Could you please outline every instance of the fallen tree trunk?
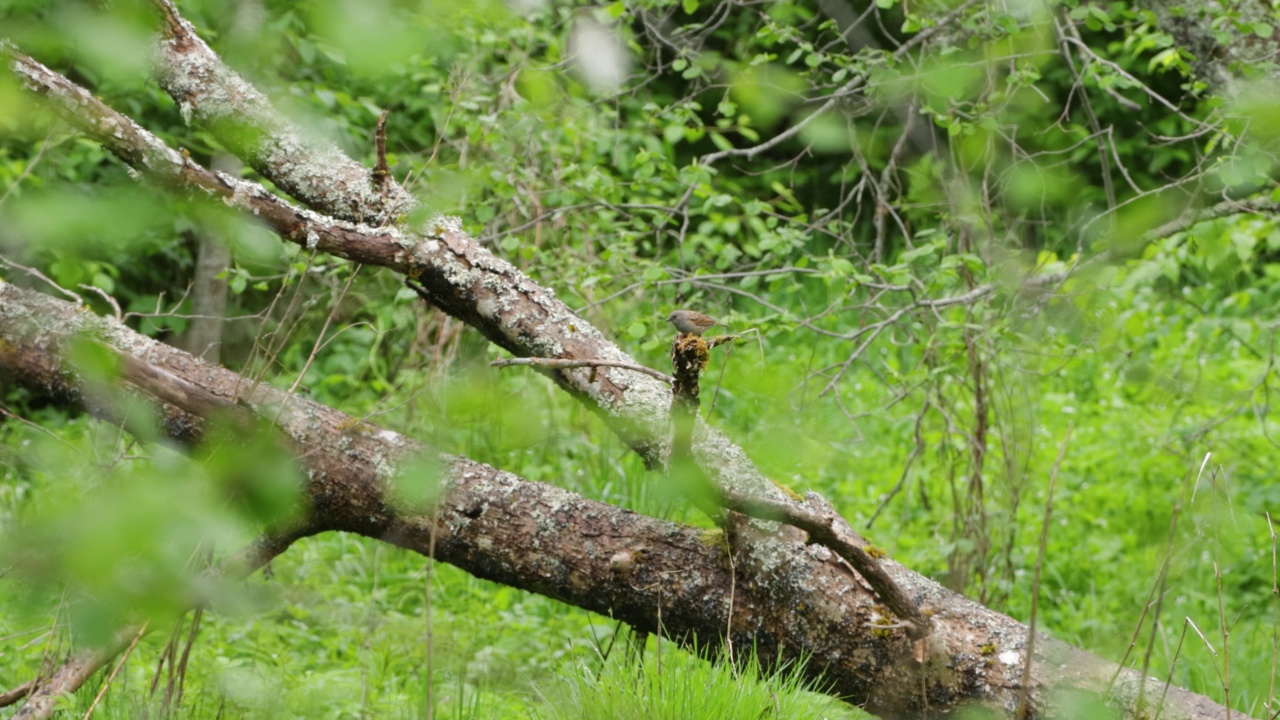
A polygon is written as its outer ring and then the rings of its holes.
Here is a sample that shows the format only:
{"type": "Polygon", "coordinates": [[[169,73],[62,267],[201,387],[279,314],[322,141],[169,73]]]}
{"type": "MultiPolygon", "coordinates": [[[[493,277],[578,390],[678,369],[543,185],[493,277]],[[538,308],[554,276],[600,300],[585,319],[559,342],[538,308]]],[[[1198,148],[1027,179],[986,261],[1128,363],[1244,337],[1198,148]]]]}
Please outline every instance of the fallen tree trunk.
{"type": "MultiPolygon", "coordinates": [[[[766,530],[734,544],[732,567],[725,552],[702,542],[694,531],[623,512],[459,458],[446,461],[448,496],[435,513],[398,507],[388,497],[389,470],[422,448],[403,437],[261,387],[237,398],[244,379],[197,364],[154,342],[144,357],[128,352],[126,382],[168,404],[169,432],[198,436],[199,416],[213,409],[259,414],[279,423],[313,471],[307,487],[306,523],[312,531],[349,530],[427,553],[433,536],[439,557],[480,576],[545,594],[690,643],[696,631],[703,649],[715,651],[726,626],[735,644],[751,643],[780,660],[811,652],[810,670],[834,685],[832,691],[888,717],[945,714],[972,702],[1008,712],[1017,704],[1026,628],[943,590],[892,561],[884,566],[915,602],[932,614],[939,628],[924,643],[911,643],[855,575],[826,551],[766,530]]],[[[171,187],[215,194],[300,245],[403,273],[419,281],[429,300],[513,353],[574,361],[589,358],[631,362],[626,353],[536,283],[468,237],[455,223],[433,223],[419,232],[354,225],[362,221],[381,224],[403,210],[409,199],[393,190],[376,197],[366,191],[374,185],[358,166],[341,157],[342,179],[329,181],[330,147],[278,154],[276,148],[308,142],[279,120],[261,95],[217,92],[228,87],[249,88],[226,68],[166,1],[156,0],[167,16],[159,79],[190,116],[217,132],[226,118],[244,115],[264,143],[236,148],[260,172],[327,217],[296,208],[257,185],[208,172],[56,74],[13,53],[14,65],[29,86],[63,108],[64,115],[141,172],[171,187]],[[249,98],[248,106],[221,104],[227,98],[249,98]]],[[[661,463],[669,392],[653,380],[622,370],[563,369],[553,374],[556,382],[605,416],[615,431],[652,465],[661,463]]],[[[1032,707],[1045,711],[1049,686],[1102,689],[1115,667],[1083,653],[1037,640],[1040,658],[1053,658],[1054,672],[1034,664],[1032,707]]],[[[698,433],[695,454],[717,481],[751,499],[767,497],[786,503],[738,448],[715,430],[698,433]]],[[[37,343],[49,367],[41,381],[39,352],[10,366],[33,382],[70,394],[75,380],[59,374],[50,345],[37,343]]],[[[1128,678],[1115,702],[1132,710],[1136,679],[1128,678]]],[[[33,316],[59,315],[58,306],[30,307],[33,316]]],[[[118,352],[135,346],[136,336],[121,336],[118,352]]],[[[1154,684],[1145,696],[1160,697],[1154,684]]],[[[1222,708],[1204,706],[1215,717],[1222,708]]]]}
{"type": "MultiPolygon", "coordinates": [[[[363,423],[325,406],[261,385],[64,302],[0,281],[0,375],[72,403],[85,396],[61,349],[75,336],[92,338],[121,357],[121,387],[165,404],[166,430],[186,440],[198,439],[204,416],[219,412],[246,413],[274,422],[308,468],[296,532],[350,531],[428,555],[476,575],[619,619],[640,630],[656,632],[709,656],[722,651],[726,627],[733,646],[755,647],[766,664],[808,659],[804,672],[823,689],[884,718],[945,717],[976,705],[1007,718],[1019,703],[1028,632],[1026,626],[961,597],[889,560],[884,565],[911,597],[931,614],[935,630],[923,641],[913,641],[889,617],[865,583],[827,549],[762,533],[732,548],[704,539],[704,531],[646,517],[457,456],[439,456],[441,493],[435,506],[410,508],[395,499],[395,477],[431,450],[400,434],[363,423]]],[[[1106,693],[1116,665],[1077,649],[1038,635],[1026,693],[1031,717],[1054,717],[1058,692],[1106,693]]],[[[1123,670],[1107,701],[1129,717],[1149,716],[1162,697],[1164,718],[1219,718],[1226,710],[1211,700],[1123,670]]]]}

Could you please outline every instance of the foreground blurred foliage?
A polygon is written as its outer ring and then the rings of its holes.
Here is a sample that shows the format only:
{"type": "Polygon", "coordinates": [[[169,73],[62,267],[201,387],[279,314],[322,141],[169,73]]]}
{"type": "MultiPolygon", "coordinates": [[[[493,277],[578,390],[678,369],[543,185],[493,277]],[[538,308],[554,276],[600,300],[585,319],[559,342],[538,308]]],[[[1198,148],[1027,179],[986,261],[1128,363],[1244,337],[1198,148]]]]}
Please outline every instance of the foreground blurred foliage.
{"type": "MultiPolygon", "coordinates": [[[[1140,622],[1153,673],[1222,699],[1221,618],[1230,625],[1232,705],[1259,714],[1276,650],[1269,512],[1280,505],[1270,465],[1279,435],[1270,401],[1280,274],[1280,232],[1273,214],[1229,213],[1153,235],[1153,229],[1223,200],[1276,202],[1278,97],[1266,82],[1233,96],[1194,73],[1197,60],[1141,8],[1071,2],[966,9],[925,53],[893,51],[951,11],[945,3],[876,2],[877,23],[825,17],[812,2],[736,6],[695,0],[582,3],[184,2],[182,9],[222,56],[297,120],[372,166],[371,126],[389,108],[389,162],[428,210],[458,214],[476,237],[557,293],[649,366],[665,367],[669,309],[692,305],[753,336],[713,359],[703,409],[778,482],[823,493],[901,562],[1012,615],[1025,619],[1050,470],[1068,426],[1074,428],[1059,474],[1038,609],[1044,630],[1119,661],[1140,622]],[[1165,609],[1153,638],[1142,608],[1167,562],[1165,609]],[[750,155],[733,154],[800,126],[799,133],[750,155]]],[[[429,625],[422,558],[342,536],[307,539],[241,592],[200,579],[209,557],[225,557],[286,504],[294,467],[270,442],[227,435],[189,458],[165,447],[141,415],[127,432],[49,407],[45,398],[9,389],[0,418],[1,611],[0,678],[32,677],[43,648],[107,636],[125,615],[166,623],[192,592],[214,601],[192,655],[184,713],[200,717],[421,717],[428,697],[446,717],[564,716],[543,705],[556,692],[596,694],[590,682],[564,689],[562,678],[601,655],[613,628],[603,620],[442,568],[431,574],[429,625]]],[[[245,220],[191,198],[163,198],[0,77],[0,252],[110,313],[109,294],[135,329],[174,342],[187,330],[195,249],[203,233],[232,248],[222,362],[247,374],[512,472],[655,515],[704,522],[583,408],[534,373],[485,367],[495,352],[475,333],[429,309],[391,275],[286,246],[245,220]]],[[[206,164],[221,147],[207,132],[184,128],[177,106],[145,77],[152,14],[143,5],[2,2],[5,33],[22,47],[206,164]]],[[[148,637],[105,710],[130,718],[148,703],[151,664],[164,639],[148,637]]],[[[1276,19],[1205,6],[1215,26],[1267,38],[1276,19]]],[[[17,267],[0,265],[5,280],[50,289],[17,267]]],[[[603,672],[601,699],[630,680],[603,672]]]]}

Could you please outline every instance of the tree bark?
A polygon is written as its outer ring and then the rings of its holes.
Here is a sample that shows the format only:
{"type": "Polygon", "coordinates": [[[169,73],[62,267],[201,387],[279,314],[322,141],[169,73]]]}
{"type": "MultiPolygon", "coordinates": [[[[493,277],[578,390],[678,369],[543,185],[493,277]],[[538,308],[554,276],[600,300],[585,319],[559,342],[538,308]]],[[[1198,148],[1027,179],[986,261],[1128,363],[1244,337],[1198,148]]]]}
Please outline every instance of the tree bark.
{"type": "Polygon", "coordinates": [[[413,209],[414,198],[393,182],[383,185],[374,182],[368,170],[347,156],[337,146],[309,136],[275,111],[265,94],[228,69],[168,0],[153,0],[165,20],[157,55],[157,77],[178,104],[184,119],[218,127],[218,137],[233,152],[291,196],[312,207],[322,207],[335,218],[377,227],[393,223],[413,209]]]}
{"type": "Polygon", "coordinates": [[[217,277],[230,265],[231,257],[229,249],[221,239],[205,231],[196,232],[197,258],[192,280],[191,301],[191,318],[187,331],[183,334],[180,344],[186,350],[213,364],[217,364],[220,360],[222,335],[228,290],[227,280],[217,277]]]}
{"type": "MultiPolygon", "coordinates": [[[[751,524],[752,537],[733,545],[733,563],[691,531],[593,502],[459,458],[444,458],[446,498],[432,513],[398,507],[389,495],[391,471],[421,447],[406,438],[260,386],[237,397],[249,383],[103,320],[86,318],[0,283],[0,336],[12,338],[0,350],[0,366],[66,400],[80,399],[75,378],[62,372],[55,340],[84,329],[127,356],[125,383],[166,403],[166,427],[174,437],[198,438],[202,414],[215,409],[257,413],[275,419],[311,467],[304,518],[309,528],[358,532],[426,553],[434,534],[438,557],[481,576],[548,595],[666,635],[714,652],[726,627],[736,646],[752,643],[778,660],[810,652],[809,667],[840,695],[886,717],[943,716],[969,703],[1007,713],[1016,705],[1026,627],[948,592],[890,560],[884,568],[918,605],[933,615],[936,631],[921,643],[909,642],[857,576],[825,550],[751,524]],[[18,323],[24,314],[44,330],[23,330],[18,323]]],[[[157,0],[168,25],[157,72],[188,118],[206,125],[272,182],[326,216],[291,205],[258,185],[205,170],[63,78],[18,53],[7,51],[27,86],[45,95],[72,122],[152,180],[172,188],[209,193],[261,220],[292,242],[366,264],[380,265],[419,281],[430,301],[518,356],[635,362],[549,292],[466,236],[455,219],[435,219],[418,231],[369,226],[395,221],[413,201],[392,191],[372,192],[371,174],[333,148],[315,145],[278,117],[263,96],[224,66],[168,2],[157,0]],[[252,144],[234,143],[237,132],[256,139],[252,144]]],[[[652,467],[660,463],[666,449],[668,389],[656,380],[620,368],[564,368],[550,374],[557,383],[597,411],[652,467]]],[[[1052,686],[1097,690],[1104,688],[1115,666],[1075,649],[1040,639],[1032,680],[1035,714],[1051,714],[1046,695],[1052,686]]],[[[700,424],[693,454],[708,473],[736,496],[790,503],[725,436],[700,424]]],[[[1164,717],[1218,717],[1224,711],[1206,699],[1172,689],[1164,717]]],[[[1137,677],[1124,673],[1114,703],[1132,713],[1137,677]]],[[[1161,687],[1149,680],[1146,698],[1160,698],[1161,687]]]]}
{"type": "MultiPolygon", "coordinates": [[[[74,336],[90,337],[121,356],[120,386],[167,405],[165,428],[177,438],[196,439],[206,414],[233,412],[273,420],[309,469],[294,534],[344,530],[385,541],[445,561],[475,575],[560,600],[665,636],[709,656],[722,652],[726,628],[734,647],[755,647],[767,664],[807,659],[806,675],[827,691],[884,718],[948,717],[976,705],[1008,718],[1018,703],[1028,630],[1024,625],[961,597],[889,560],[884,568],[931,615],[935,631],[922,641],[913,641],[895,624],[863,581],[828,550],[760,531],[732,549],[704,540],[704,532],[609,506],[460,457],[440,455],[400,434],[364,423],[321,405],[245,379],[70,304],[0,281],[0,374],[70,403],[86,396],[59,349],[74,336]],[[395,496],[395,477],[424,455],[438,458],[440,493],[434,506],[410,507],[395,496]]],[[[1031,717],[1055,717],[1054,693],[1074,691],[1105,692],[1116,665],[1046,637],[1037,636],[1028,692],[1031,717]]],[[[1147,716],[1166,688],[1159,681],[1121,670],[1108,702],[1130,717],[1147,716]],[[1135,710],[1140,687],[1149,705],[1135,710]]],[[[1219,718],[1226,710],[1205,697],[1169,687],[1162,718],[1219,718]]]]}
{"type": "MultiPolygon", "coordinates": [[[[229,284],[226,279],[218,276],[229,268],[232,258],[230,247],[224,239],[204,230],[194,232],[197,245],[197,257],[192,279],[190,322],[178,345],[189,352],[215,365],[220,362],[229,284]]],[[[226,153],[220,152],[215,154],[210,164],[212,171],[236,175],[240,167],[238,159],[226,153]]]]}
{"type": "MultiPolygon", "coordinates": [[[[456,218],[437,217],[419,231],[357,225],[296,207],[255,183],[208,171],[64,77],[11,48],[0,46],[27,87],[44,96],[63,117],[145,176],[171,189],[209,194],[259,220],[291,242],[363,264],[384,267],[416,280],[434,305],[479,330],[489,340],[520,357],[604,360],[636,365],[635,360],[546,289],[474,241],[456,218]]],[[[653,378],[616,367],[558,369],[549,375],[566,390],[600,414],[613,430],[653,468],[661,464],[668,443],[665,413],[670,401],[670,388],[653,378]]],[[[717,481],[744,494],[787,501],[738,447],[716,430],[700,423],[694,452],[717,481]]]]}

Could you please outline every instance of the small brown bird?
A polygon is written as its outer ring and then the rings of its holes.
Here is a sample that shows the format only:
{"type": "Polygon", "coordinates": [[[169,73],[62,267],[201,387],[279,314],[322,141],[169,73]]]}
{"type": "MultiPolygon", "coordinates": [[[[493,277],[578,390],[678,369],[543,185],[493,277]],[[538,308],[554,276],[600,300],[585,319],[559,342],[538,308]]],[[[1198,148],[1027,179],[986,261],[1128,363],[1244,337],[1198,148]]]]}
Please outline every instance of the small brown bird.
{"type": "Polygon", "coordinates": [[[695,311],[682,309],[672,312],[665,320],[672,323],[680,333],[700,336],[709,328],[716,325],[724,326],[711,317],[695,311]]]}

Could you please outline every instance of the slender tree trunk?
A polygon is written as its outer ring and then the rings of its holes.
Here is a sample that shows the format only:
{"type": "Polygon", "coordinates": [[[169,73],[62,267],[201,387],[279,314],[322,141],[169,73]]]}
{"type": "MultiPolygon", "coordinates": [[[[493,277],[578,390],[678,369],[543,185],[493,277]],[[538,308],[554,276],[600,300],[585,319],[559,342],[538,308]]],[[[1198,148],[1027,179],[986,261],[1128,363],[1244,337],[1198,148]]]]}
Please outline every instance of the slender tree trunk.
{"type": "MultiPolygon", "coordinates": [[[[231,253],[227,242],[207,231],[201,230],[196,232],[197,258],[192,280],[191,299],[191,318],[186,332],[178,346],[214,365],[220,363],[222,339],[229,285],[226,279],[219,276],[230,267],[231,253]]],[[[239,164],[234,157],[220,152],[210,165],[214,171],[237,175],[239,164]]]]}

